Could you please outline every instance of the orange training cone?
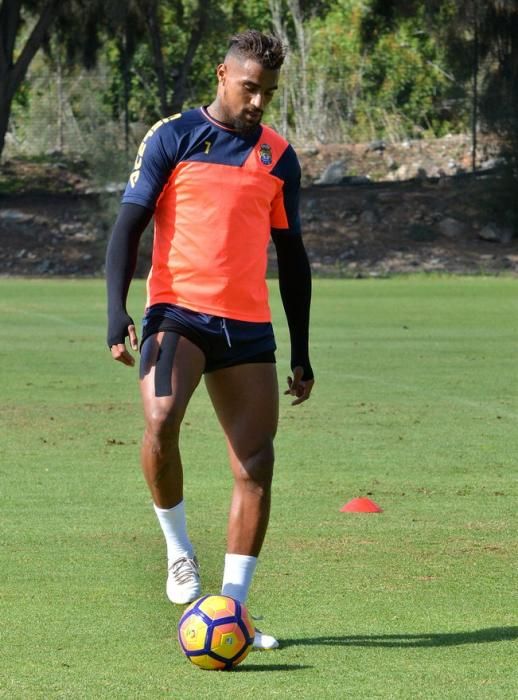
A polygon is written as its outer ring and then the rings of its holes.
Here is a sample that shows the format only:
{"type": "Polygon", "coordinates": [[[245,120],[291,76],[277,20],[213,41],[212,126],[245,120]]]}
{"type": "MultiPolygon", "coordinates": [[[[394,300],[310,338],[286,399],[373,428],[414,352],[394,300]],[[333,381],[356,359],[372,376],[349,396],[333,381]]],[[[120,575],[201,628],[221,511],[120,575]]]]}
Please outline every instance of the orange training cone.
{"type": "Polygon", "coordinates": [[[354,498],[347,503],[341,508],[341,512],[360,513],[379,513],[383,510],[374,502],[368,498],[364,497],[357,497],[359,498],[354,498]]]}

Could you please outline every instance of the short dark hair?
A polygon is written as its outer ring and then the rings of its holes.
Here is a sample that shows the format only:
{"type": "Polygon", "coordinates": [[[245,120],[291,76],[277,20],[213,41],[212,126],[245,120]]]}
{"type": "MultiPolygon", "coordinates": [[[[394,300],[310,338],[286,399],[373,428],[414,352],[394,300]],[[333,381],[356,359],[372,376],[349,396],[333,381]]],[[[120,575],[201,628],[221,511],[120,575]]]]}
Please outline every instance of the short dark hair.
{"type": "Polygon", "coordinates": [[[272,70],[279,70],[284,62],[286,51],[285,47],[280,39],[275,35],[265,34],[256,30],[251,29],[244,32],[232,36],[229,42],[227,55],[229,54],[256,61],[264,68],[272,70]]]}

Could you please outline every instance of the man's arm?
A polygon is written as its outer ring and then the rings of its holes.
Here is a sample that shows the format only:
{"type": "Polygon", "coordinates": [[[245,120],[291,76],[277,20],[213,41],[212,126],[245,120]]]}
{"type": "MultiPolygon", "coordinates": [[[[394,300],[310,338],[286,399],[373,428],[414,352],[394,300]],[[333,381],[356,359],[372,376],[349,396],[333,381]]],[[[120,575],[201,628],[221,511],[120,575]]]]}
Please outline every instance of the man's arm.
{"type": "Polygon", "coordinates": [[[293,405],[300,403],[309,397],[313,385],[314,377],[309,357],[309,327],[311,292],[311,271],[306,251],[301,236],[272,229],[272,239],[276,248],[278,264],[279,285],[281,296],[287,319],[290,334],[291,346],[291,368],[293,372],[293,378],[288,378],[289,389],[286,393],[297,397],[293,405]]]}
{"type": "Polygon", "coordinates": [[[111,235],[106,254],[106,274],[108,305],[108,325],[107,342],[115,359],[130,366],[134,364],[134,359],[127,350],[125,344],[125,337],[129,336],[132,349],[138,349],[138,342],[134,322],[127,312],[126,305],[128,291],[136,266],[139,244],[141,236],[152,216],[153,212],[145,207],[130,203],[124,203],[121,207],[111,235]]]}

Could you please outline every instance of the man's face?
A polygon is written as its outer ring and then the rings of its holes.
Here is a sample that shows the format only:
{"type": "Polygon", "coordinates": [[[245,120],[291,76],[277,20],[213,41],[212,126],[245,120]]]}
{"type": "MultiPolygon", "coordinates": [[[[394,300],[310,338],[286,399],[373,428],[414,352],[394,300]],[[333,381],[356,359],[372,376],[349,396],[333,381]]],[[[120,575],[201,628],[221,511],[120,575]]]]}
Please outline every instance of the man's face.
{"type": "Polygon", "coordinates": [[[259,125],[264,111],[271,100],[278,85],[279,71],[264,68],[254,60],[248,59],[241,61],[233,56],[228,56],[225,62],[217,67],[218,85],[218,103],[224,117],[224,121],[239,131],[244,132],[251,131],[259,125]]]}

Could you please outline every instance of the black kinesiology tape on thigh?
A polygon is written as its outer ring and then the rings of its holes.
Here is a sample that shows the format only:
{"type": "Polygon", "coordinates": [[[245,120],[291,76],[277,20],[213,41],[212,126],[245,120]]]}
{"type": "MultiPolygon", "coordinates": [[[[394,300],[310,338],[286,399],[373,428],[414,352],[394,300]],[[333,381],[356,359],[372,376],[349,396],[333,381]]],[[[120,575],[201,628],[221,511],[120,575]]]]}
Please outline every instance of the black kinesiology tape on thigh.
{"type": "Polygon", "coordinates": [[[155,397],[162,397],[171,396],[173,392],[172,383],[172,372],[175,355],[179,337],[176,333],[172,333],[166,332],[161,341],[155,366],[155,397]]]}

